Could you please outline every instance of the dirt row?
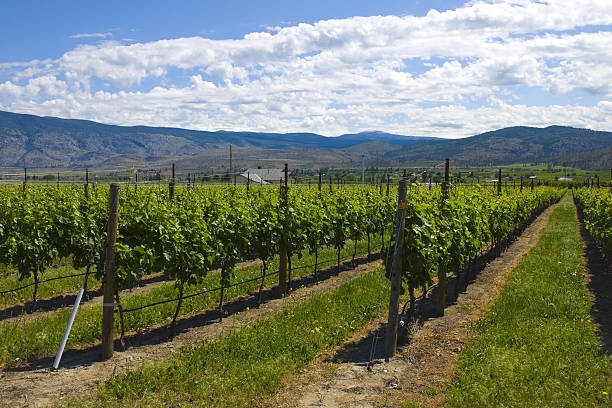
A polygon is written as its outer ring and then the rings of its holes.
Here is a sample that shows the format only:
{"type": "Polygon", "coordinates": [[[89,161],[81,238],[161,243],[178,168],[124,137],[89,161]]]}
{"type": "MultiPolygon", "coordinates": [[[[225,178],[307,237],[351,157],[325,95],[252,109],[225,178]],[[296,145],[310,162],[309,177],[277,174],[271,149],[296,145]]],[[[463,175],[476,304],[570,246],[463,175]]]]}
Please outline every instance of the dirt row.
{"type": "MultiPolygon", "coordinates": [[[[471,327],[499,294],[510,272],[539,240],[540,234],[556,205],[543,212],[501,256],[489,263],[466,288],[460,287],[460,294],[456,299],[450,298],[443,317],[436,316],[435,307],[437,293],[433,290],[425,305],[425,321],[422,327],[414,327],[408,339],[404,339],[408,344],[399,348],[397,355],[388,362],[384,361],[384,328],[380,321],[373,323],[356,335],[344,345],[312,362],[301,375],[288,381],[281,392],[259,405],[268,407],[401,407],[407,401],[419,402],[424,407],[438,407],[444,405],[444,390],[452,378],[456,361],[465,344],[472,338],[471,327]],[[367,369],[373,351],[372,370],[367,369]]],[[[452,294],[458,281],[451,278],[448,293],[452,294]]]]}
{"type": "Polygon", "coordinates": [[[135,369],[145,362],[158,359],[165,359],[182,348],[204,340],[216,339],[236,327],[249,324],[273,315],[290,303],[305,299],[315,294],[329,291],[380,266],[380,260],[368,262],[366,257],[356,258],[357,267],[352,269],[350,260],[343,263],[339,275],[335,265],[318,272],[319,281],[315,281],[314,276],[306,276],[292,281],[293,290],[290,296],[279,300],[275,295],[276,289],[271,287],[264,291],[262,305],[257,307],[256,296],[244,296],[226,303],[224,309],[228,316],[219,322],[217,309],[182,317],[177,324],[177,334],[171,342],[168,337],[168,325],[153,328],[145,333],[131,333],[127,336],[128,350],[124,352],[115,352],[113,358],[104,362],[99,362],[99,345],[82,350],[70,350],[65,353],[59,371],[49,371],[52,362],[51,358],[44,359],[22,368],[6,370],[0,373],[0,400],[5,407],[42,407],[51,405],[58,400],[83,393],[89,393],[114,373],[135,369]]]}

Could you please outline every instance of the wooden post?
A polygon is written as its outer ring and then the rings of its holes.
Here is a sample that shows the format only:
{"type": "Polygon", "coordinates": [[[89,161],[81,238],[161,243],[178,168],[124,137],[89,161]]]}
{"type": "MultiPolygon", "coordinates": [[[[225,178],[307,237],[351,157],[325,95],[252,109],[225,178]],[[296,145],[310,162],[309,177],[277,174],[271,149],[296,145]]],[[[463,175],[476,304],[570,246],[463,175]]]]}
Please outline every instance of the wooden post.
{"type": "MultiPolygon", "coordinates": [[[[279,284],[278,288],[280,297],[284,297],[287,290],[287,263],[288,259],[287,248],[287,232],[285,229],[286,225],[282,224],[281,229],[280,255],[279,264],[279,284]]],[[[283,204],[282,216],[284,222],[288,214],[288,197],[287,174],[288,173],[287,164],[285,164],[284,171],[285,176],[284,187],[281,183],[280,189],[281,193],[281,201],[283,204]]]]}
{"type": "Polygon", "coordinates": [[[330,195],[333,191],[332,186],[332,177],[330,173],[329,178],[329,185],[330,195]]]}
{"type": "MultiPolygon", "coordinates": [[[[321,192],[322,184],[322,175],[320,170],[319,172],[318,184],[318,188],[319,192],[321,192]]],[[[612,169],[611,172],[612,174],[612,169]]]]}
{"type": "Polygon", "coordinates": [[[86,168],[86,182],[84,187],[85,197],[86,200],[89,200],[89,179],[88,168],[86,168]]]}
{"type": "Polygon", "coordinates": [[[502,193],[502,182],[501,180],[502,176],[502,172],[501,168],[499,168],[498,173],[497,191],[497,195],[501,195],[502,193]]]}
{"type": "Polygon", "coordinates": [[[103,361],[110,359],[113,354],[114,332],[114,283],[115,261],[115,246],[117,234],[117,229],[119,198],[119,185],[113,182],[110,187],[109,208],[107,227],[107,235],[105,264],[103,286],[102,344],[101,359],[103,361]]]}
{"type": "Polygon", "coordinates": [[[59,188],[60,178],[60,174],[58,171],[57,176],[57,188],[59,188]]]}
{"type": "Polygon", "coordinates": [[[250,182],[250,172],[247,172],[247,177],[246,190],[247,198],[249,194],[250,182]]]}
{"type": "Polygon", "coordinates": [[[402,264],[404,241],[404,227],[407,189],[406,191],[406,180],[402,179],[399,183],[397,217],[398,222],[393,256],[391,270],[391,291],[389,304],[388,321],[386,329],[385,342],[385,356],[387,360],[395,355],[397,342],[398,317],[399,297],[401,292],[402,264]]]}
{"type": "MultiPolygon", "coordinates": [[[[443,264],[439,266],[438,273],[438,298],[437,311],[439,315],[443,316],[446,302],[447,272],[447,266],[443,264]]],[[[447,205],[446,201],[449,195],[449,160],[450,159],[446,158],[445,167],[445,177],[444,182],[442,185],[442,198],[443,202],[442,205],[447,205]]]]}
{"type": "Polygon", "coordinates": [[[600,186],[600,178],[598,174],[597,176],[597,187],[599,190],[600,186]]]}
{"type": "Polygon", "coordinates": [[[534,180],[532,177],[531,182],[531,192],[535,191],[534,190],[534,180]]]}
{"type": "Polygon", "coordinates": [[[173,162],[172,167],[172,177],[169,184],[169,198],[171,203],[174,203],[175,187],[175,165],[173,162]]]}
{"type": "Polygon", "coordinates": [[[520,191],[522,194],[523,190],[523,176],[521,176],[520,179],[520,191]]]}
{"type": "Polygon", "coordinates": [[[134,191],[135,195],[137,193],[138,181],[138,174],[136,171],[135,176],[135,180],[134,191]]]}
{"type": "Polygon", "coordinates": [[[27,183],[27,168],[24,168],[24,179],[22,189],[24,193],[26,191],[27,183]]]}

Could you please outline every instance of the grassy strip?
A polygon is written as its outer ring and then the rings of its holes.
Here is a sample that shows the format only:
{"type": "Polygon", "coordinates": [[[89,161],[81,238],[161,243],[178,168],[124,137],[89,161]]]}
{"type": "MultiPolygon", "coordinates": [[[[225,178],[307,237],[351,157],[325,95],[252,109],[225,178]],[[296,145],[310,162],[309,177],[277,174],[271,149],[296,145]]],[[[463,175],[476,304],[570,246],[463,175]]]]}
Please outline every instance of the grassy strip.
{"type": "MultiPolygon", "coordinates": [[[[84,276],[62,279],[41,283],[38,289],[38,299],[44,299],[69,293],[73,293],[82,286],[84,276]]],[[[0,294],[0,303],[4,308],[16,305],[22,305],[26,302],[31,301],[34,289],[34,286],[19,291],[5,294],[0,294]]],[[[47,269],[39,278],[41,280],[70,275],[77,274],[85,272],[85,268],[75,269],[70,263],[63,263],[58,266],[47,269]]],[[[19,279],[20,275],[16,272],[12,272],[0,278],[0,292],[20,287],[34,282],[33,277],[28,278],[21,281],[19,279]]],[[[88,285],[88,289],[94,289],[100,287],[101,282],[95,279],[93,272],[89,278],[88,285]]]]}
{"type": "Polygon", "coordinates": [[[183,350],[168,360],[147,364],[136,370],[112,377],[93,399],[72,401],[69,406],[108,406],[127,405],[135,407],[176,406],[250,407],[258,397],[269,395],[279,389],[283,378],[296,373],[324,350],[342,342],[372,319],[378,316],[378,303],[381,298],[382,269],[378,269],[324,294],[317,295],[308,300],[288,306],[281,312],[252,326],[245,326],[216,341],[208,342],[183,350]]]}
{"type": "Polygon", "coordinates": [[[477,324],[477,337],[464,351],[460,357],[457,378],[451,385],[448,394],[448,407],[571,407],[610,406],[611,381],[612,359],[604,353],[589,315],[591,306],[584,280],[585,270],[582,261],[583,246],[577,231],[577,220],[570,199],[567,195],[552,215],[537,245],[512,272],[509,281],[487,316],[477,324]]]}
{"type": "MultiPolygon", "coordinates": [[[[55,354],[59,344],[71,309],[65,308],[49,314],[26,319],[14,319],[0,323],[0,366],[18,366],[28,361],[55,354]]],[[[98,305],[84,305],[79,311],[68,341],[68,347],[81,346],[93,344],[101,340],[101,320],[102,308],[98,305]]],[[[176,306],[173,302],[125,314],[126,330],[139,331],[155,325],[164,324],[172,319],[176,306]]],[[[144,293],[129,295],[122,298],[123,308],[131,308],[141,306],[165,299],[177,298],[179,294],[177,289],[173,283],[165,283],[144,293]]],[[[186,299],[183,303],[180,315],[183,316],[215,307],[219,298],[219,291],[186,299]]],[[[259,280],[225,290],[224,299],[229,300],[257,290],[260,284],[259,280]]],[[[186,288],[185,295],[198,292],[206,288],[215,288],[219,286],[220,275],[216,274],[205,278],[201,285],[186,288]]],[[[261,265],[253,265],[236,271],[234,282],[250,279],[261,274],[261,265]]],[[[314,263],[314,257],[306,254],[300,259],[293,259],[293,268],[314,263]]],[[[319,262],[335,256],[335,248],[320,250],[319,262]]],[[[312,267],[292,271],[292,278],[312,274],[312,267]]],[[[274,286],[279,281],[275,275],[266,280],[267,286],[274,286]]],[[[346,245],[342,252],[344,256],[352,253],[353,245],[346,245]]],[[[367,249],[367,241],[358,242],[358,252],[367,249]]],[[[267,271],[274,271],[278,266],[278,260],[274,260],[267,271]]],[[[119,319],[115,318],[116,333],[119,329],[119,319]]],[[[379,240],[373,240],[372,246],[378,244],[379,240]]]]}

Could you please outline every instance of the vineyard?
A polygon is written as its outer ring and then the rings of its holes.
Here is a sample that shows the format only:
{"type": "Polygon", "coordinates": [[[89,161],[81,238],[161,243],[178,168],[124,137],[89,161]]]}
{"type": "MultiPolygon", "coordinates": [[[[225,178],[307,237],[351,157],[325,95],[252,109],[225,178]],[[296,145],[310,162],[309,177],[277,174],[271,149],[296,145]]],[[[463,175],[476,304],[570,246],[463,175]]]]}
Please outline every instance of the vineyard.
{"type": "MultiPolygon", "coordinates": [[[[350,258],[354,267],[356,256],[367,252],[367,260],[381,245],[384,258],[393,232],[396,200],[394,189],[388,194],[375,187],[346,187],[326,192],[302,186],[290,188],[262,187],[252,188],[224,187],[178,188],[176,192],[158,187],[129,187],[120,189],[114,280],[115,312],[121,315],[115,323],[117,332],[141,331],[153,326],[170,322],[171,336],[178,317],[216,307],[223,318],[223,301],[248,293],[260,294],[275,280],[284,293],[290,290],[292,279],[310,273],[316,277],[321,264],[334,262],[338,272],[343,259],[350,258]],[[286,251],[288,276],[277,278],[281,247],[286,251]],[[161,283],[146,291],[136,292],[125,291],[155,280],[161,283]]],[[[58,345],[69,314],[68,302],[47,313],[37,313],[24,321],[7,315],[8,309],[34,312],[41,303],[39,292],[48,299],[74,293],[81,283],[98,286],[103,279],[108,211],[109,188],[101,186],[86,191],[81,187],[53,188],[29,185],[25,191],[15,186],[5,186],[0,191],[0,261],[8,268],[0,280],[4,317],[1,323],[0,362],[6,366],[20,365],[52,354],[58,345]],[[60,260],[71,264],[75,271],[63,276],[53,267],[60,260]],[[25,301],[25,308],[14,307],[25,301]]],[[[458,273],[487,247],[499,251],[503,240],[563,193],[551,188],[538,188],[533,193],[516,191],[499,196],[493,191],[476,187],[454,188],[447,194],[440,189],[425,189],[410,185],[406,206],[406,237],[404,241],[403,281],[412,298],[416,288],[426,289],[451,272],[458,273]]],[[[86,302],[77,317],[67,344],[69,348],[98,343],[102,337],[101,307],[86,302]]]]}

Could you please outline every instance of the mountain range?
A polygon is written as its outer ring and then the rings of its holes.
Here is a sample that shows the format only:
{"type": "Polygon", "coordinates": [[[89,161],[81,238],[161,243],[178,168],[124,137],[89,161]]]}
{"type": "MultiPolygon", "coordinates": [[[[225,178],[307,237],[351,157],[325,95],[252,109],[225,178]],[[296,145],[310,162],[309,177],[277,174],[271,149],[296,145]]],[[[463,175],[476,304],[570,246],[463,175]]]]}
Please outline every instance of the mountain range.
{"type": "Polygon", "coordinates": [[[158,167],[167,165],[171,161],[190,168],[223,168],[227,160],[229,144],[234,147],[236,167],[246,167],[261,164],[269,166],[289,161],[292,167],[346,167],[359,165],[364,156],[370,165],[389,166],[437,162],[449,156],[456,165],[492,165],[526,162],[570,163],[576,167],[589,168],[610,168],[612,159],[612,133],[578,128],[555,126],[540,128],[518,126],[501,129],[461,139],[447,139],[400,135],[374,131],[328,137],[312,133],[271,133],[218,131],[214,132],[160,127],[107,125],[91,121],[38,116],[0,111],[0,167],[69,168],[105,168],[158,167]]]}

